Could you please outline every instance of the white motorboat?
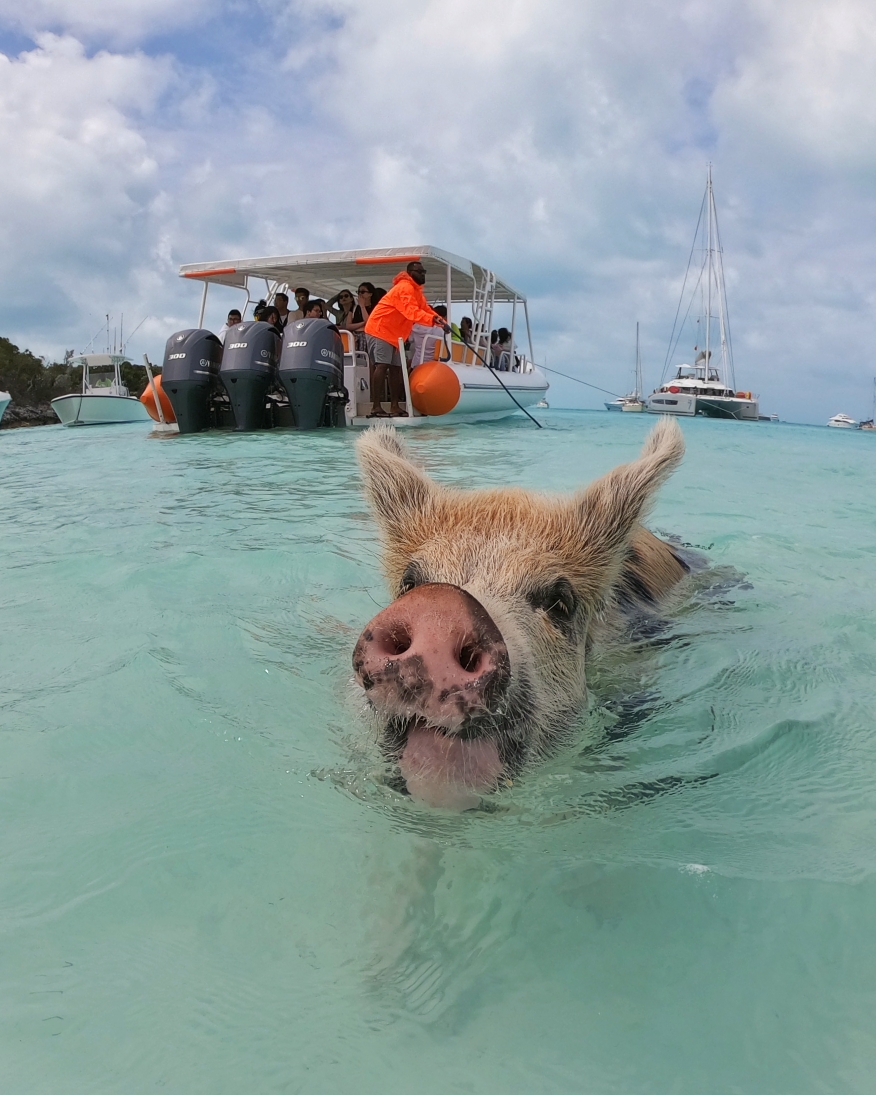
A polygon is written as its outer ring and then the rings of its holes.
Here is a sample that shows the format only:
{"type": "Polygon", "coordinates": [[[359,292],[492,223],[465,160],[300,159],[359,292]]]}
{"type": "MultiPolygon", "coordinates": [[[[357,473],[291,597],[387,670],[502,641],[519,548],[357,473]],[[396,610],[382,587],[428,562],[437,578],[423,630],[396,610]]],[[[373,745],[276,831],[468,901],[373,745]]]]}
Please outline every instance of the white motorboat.
{"type": "Polygon", "coordinates": [[[642,378],[642,369],[639,338],[639,325],[637,321],[636,328],[636,352],[635,375],[635,388],[633,392],[605,404],[606,410],[630,413],[641,412],[646,409],[642,396],[643,383],[642,378]]]}
{"type": "Polygon", "coordinates": [[[859,427],[858,422],[847,415],[843,413],[838,413],[830,418],[827,423],[829,427],[854,429],[859,427]]]}
{"type": "Polygon", "coordinates": [[[4,413],[11,400],[11,395],[7,392],[0,391],[0,419],[1,421],[4,413]]]}
{"type": "Polygon", "coordinates": [[[646,400],[646,409],[652,413],[757,421],[759,417],[758,399],[749,391],[737,391],[726,305],[726,294],[721,247],[710,165],[708,171],[706,189],[697,225],[695,243],[685,277],[676,320],[670,339],[664,371],[664,378],[684,330],[687,317],[695,313],[694,304],[698,297],[699,316],[696,327],[693,364],[679,364],[672,379],[662,383],[646,400]],[[703,255],[697,269],[693,256],[698,252],[703,255]]]}
{"type": "Polygon", "coordinates": [[[84,354],[71,358],[70,365],[82,367],[82,388],[80,392],[57,397],[51,401],[51,405],[62,424],[69,426],[102,425],[149,421],[148,412],[139,399],[130,394],[121,377],[120,367],[127,359],[119,354],[84,354]]]}
{"type": "MultiPolygon", "coordinates": [[[[399,427],[498,420],[541,403],[550,387],[544,372],[535,365],[526,297],[486,267],[428,244],[414,247],[355,250],[182,265],[179,276],[204,283],[197,329],[206,337],[214,337],[203,329],[208,289],[214,284],[246,293],[246,304],[259,295],[270,301],[277,292],[292,293],[297,286],[307,286],[312,297],[331,298],[345,288],[355,293],[362,281],[386,285],[411,262],[418,259],[427,270],[424,291],[430,304],[445,304],[448,324],[465,310],[473,321],[468,343],[426,334],[403,371],[405,415],[384,419],[399,427]],[[493,361],[489,338],[500,308],[506,309],[512,349],[493,361]],[[515,339],[524,327],[528,352],[516,349],[515,339]]],[[[325,398],[345,398],[344,412],[333,425],[370,426],[372,362],[350,331],[338,331],[343,347],[342,381],[325,398]]],[[[201,429],[218,420],[218,414],[182,409],[182,388],[174,389],[169,378],[181,375],[181,361],[188,351],[176,342],[194,348],[194,331],[171,336],[165,367],[164,391],[180,402],[179,430],[201,429]]],[[[226,342],[220,366],[212,356],[217,350],[199,342],[198,359],[217,378],[212,391],[218,391],[230,352],[247,346],[242,333],[234,343],[226,342]]],[[[282,351],[288,346],[304,349],[315,328],[306,328],[306,321],[296,321],[285,330],[282,351]]],[[[283,425],[284,389],[275,381],[266,389],[271,421],[283,425]]],[[[232,398],[237,428],[254,428],[241,423],[243,413],[232,398]]],[[[248,415],[249,422],[263,419],[260,409],[248,415]]],[[[331,360],[335,352],[326,347],[318,353],[331,360]]],[[[333,417],[326,411],[319,424],[327,424],[333,417]]],[[[287,424],[302,426],[293,413],[287,424]]]]}

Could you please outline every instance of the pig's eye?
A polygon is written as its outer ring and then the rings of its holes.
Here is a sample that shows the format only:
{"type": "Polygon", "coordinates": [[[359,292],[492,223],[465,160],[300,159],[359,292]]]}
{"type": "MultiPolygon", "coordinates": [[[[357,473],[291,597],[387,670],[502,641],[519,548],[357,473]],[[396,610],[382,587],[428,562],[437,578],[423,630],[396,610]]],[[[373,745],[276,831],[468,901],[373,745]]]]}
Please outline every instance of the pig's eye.
{"type": "Polygon", "coordinates": [[[531,591],[527,598],[532,607],[544,611],[552,623],[560,629],[567,632],[570,628],[577,608],[577,597],[571,584],[566,578],[560,578],[549,586],[541,587],[531,591]]]}
{"type": "Polygon", "coordinates": [[[406,568],[399,583],[398,596],[401,596],[415,588],[415,587],[424,583],[425,579],[419,564],[411,562],[406,568]]]}

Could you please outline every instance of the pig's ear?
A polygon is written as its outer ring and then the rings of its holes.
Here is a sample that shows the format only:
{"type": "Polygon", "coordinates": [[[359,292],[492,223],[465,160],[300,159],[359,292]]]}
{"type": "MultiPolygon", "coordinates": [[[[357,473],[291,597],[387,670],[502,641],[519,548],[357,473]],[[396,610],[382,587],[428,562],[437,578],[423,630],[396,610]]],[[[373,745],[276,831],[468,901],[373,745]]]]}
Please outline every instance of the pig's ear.
{"type": "Polygon", "coordinates": [[[681,429],[673,419],[666,417],[658,422],[647,438],[640,457],[631,463],[620,466],[594,482],[577,496],[575,502],[581,532],[588,592],[597,598],[613,583],[624,564],[629,543],[659,489],[681,462],[684,452],[684,441],[681,429]]]}
{"type": "Polygon", "coordinates": [[[438,488],[426,474],[412,462],[392,427],[382,425],[369,428],[357,442],[358,457],[363,479],[365,493],[384,531],[389,535],[404,535],[409,529],[413,520],[422,515],[429,506],[438,488]]]}

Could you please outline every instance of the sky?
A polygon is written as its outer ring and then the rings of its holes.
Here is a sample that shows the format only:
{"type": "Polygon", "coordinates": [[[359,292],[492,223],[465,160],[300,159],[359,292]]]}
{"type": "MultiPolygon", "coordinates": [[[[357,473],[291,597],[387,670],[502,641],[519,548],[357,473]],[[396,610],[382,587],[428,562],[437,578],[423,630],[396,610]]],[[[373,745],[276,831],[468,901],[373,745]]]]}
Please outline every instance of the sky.
{"type": "MultiPolygon", "coordinates": [[[[838,411],[869,418],[873,397],[876,276],[876,8],[870,0],[418,0],[298,2],[271,0],[0,0],[0,334],[52,360],[88,345],[109,313],[132,332],[129,354],[160,360],[167,335],[196,323],[201,286],[178,279],[181,263],[360,247],[432,244],[486,264],[528,296],[537,360],[618,394],[630,389],[639,321],[646,391],[659,383],[709,164],[713,167],[738,387],[760,393],[762,412],[819,424],[838,411]]],[[[605,396],[590,388],[552,377],[551,405],[600,407],[605,396]]],[[[232,290],[212,290],[207,322],[215,327],[239,298],[232,290]]]]}

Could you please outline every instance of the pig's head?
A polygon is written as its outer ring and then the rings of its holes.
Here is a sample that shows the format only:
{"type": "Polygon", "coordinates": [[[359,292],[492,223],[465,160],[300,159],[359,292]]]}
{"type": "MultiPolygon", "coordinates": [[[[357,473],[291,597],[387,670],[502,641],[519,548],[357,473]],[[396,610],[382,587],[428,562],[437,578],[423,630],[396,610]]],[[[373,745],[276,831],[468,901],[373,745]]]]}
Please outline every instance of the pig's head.
{"type": "Polygon", "coordinates": [[[568,731],[586,698],[585,658],[596,625],[633,559],[643,565],[633,539],[645,535],[639,524],[655,493],[680,462],[684,448],[681,430],[672,419],[663,419],[652,430],[638,459],[614,470],[573,495],[553,497],[516,488],[466,491],[439,486],[412,462],[391,428],[371,428],[357,443],[365,491],[380,528],[385,573],[395,600],[365,626],[353,653],[355,675],[379,723],[381,748],[398,767],[411,795],[434,806],[465,808],[506,784],[528,761],[546,754],[568,731]]]}

